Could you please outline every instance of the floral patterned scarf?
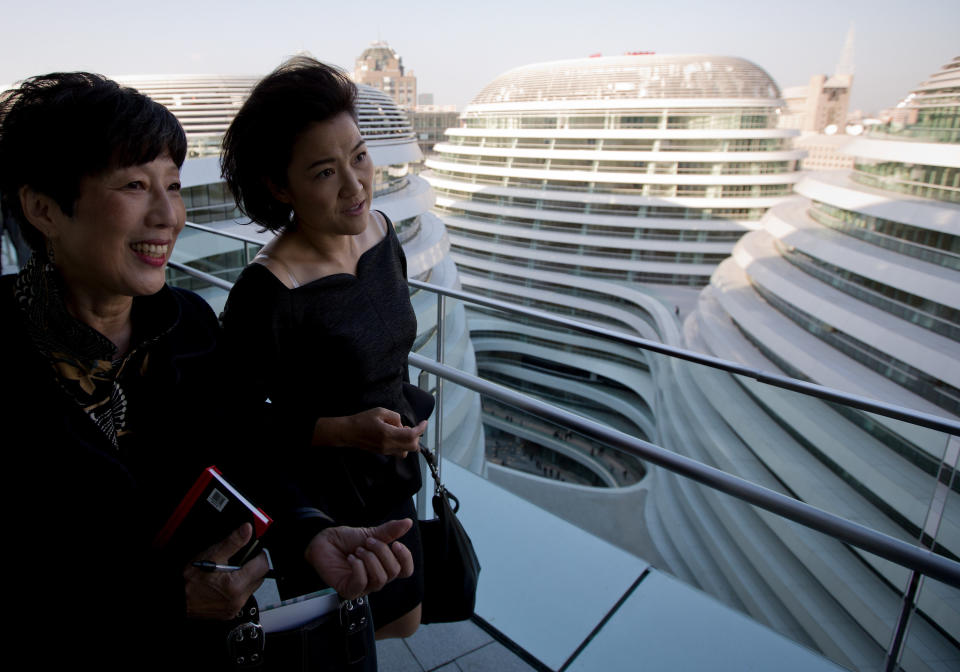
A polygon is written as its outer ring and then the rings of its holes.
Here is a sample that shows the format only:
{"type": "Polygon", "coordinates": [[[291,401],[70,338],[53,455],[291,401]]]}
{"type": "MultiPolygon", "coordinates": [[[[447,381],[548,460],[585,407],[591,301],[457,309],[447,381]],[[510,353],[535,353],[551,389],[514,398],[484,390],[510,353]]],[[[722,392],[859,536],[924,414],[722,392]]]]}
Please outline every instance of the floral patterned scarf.
{"type": "Polygon", "coordinates": [[[20,272],[15,283],[15,295],[18,306],[24,315],[28,334],[36,347],[52,367],[56,379],[65,393],[78,404],[115,448],[119,448],[118,440],[127,430],[127,400],[123,384],[128,375],[142,375],[146,370],[148,360],[145,347],[169,329],[152,330],[155,335],[133,347],[126,356],[120,357],[114,344],[97,331],[70,315],[65,305],[63,282],[58,271],[42,253],[35,253],[20,272]]]}

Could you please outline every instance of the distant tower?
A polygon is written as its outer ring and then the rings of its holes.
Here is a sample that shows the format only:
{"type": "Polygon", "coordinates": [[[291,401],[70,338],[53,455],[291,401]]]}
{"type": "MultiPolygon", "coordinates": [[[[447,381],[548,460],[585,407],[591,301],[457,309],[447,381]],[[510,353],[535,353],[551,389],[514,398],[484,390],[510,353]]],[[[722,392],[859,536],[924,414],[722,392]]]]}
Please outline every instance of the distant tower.
{"type": "Polygon", "coordinates": [[[416,104],[417,96],[416,79],[412,71],[406,73],[400,57],[386,42],[377,40],[370,45],[355,62],[354,79],[357,83],[368,85],[381,90],[392,98],[400,106],[411,110],[416,104]]]}
{"type": "Polygon", "coordinates": [[[846,37],[840,59],[835,69],[835,76],[848,75],[852,77],[854,74],[854,45],[855,29],[852,23],[846,37]]]}
{"type": "Polygon", "coordinates": [[[852,24],[848,31],[838,64],[832,76],[820,74],[811,77],[807,86],[795,86],[784,89],[783,96],[788,107],[781,119],[781,127],[798,129],[804,132],[822,133],[829,127],[836,127],[831,130],[842,133],[846,124],[854,71],[853,57],[854,49],[854,28],[852,24]]]}

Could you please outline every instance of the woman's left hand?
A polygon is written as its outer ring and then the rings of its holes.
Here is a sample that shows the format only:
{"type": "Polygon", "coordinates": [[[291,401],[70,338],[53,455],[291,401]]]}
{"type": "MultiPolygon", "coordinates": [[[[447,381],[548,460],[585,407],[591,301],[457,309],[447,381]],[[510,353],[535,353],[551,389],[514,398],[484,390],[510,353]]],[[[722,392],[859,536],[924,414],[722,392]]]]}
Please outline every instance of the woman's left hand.
{"type": "Polygon", "coordinates": [[[404,427],[399,414],[386,408],[377,407],[349,416],[333,418],[318,418],[314,432],[314,445],[335,445],[356,447],[380,454],[404,457],[410,452],[419,451],[419,439],[427,427],[426,419],[414,427],[404,427]]]}

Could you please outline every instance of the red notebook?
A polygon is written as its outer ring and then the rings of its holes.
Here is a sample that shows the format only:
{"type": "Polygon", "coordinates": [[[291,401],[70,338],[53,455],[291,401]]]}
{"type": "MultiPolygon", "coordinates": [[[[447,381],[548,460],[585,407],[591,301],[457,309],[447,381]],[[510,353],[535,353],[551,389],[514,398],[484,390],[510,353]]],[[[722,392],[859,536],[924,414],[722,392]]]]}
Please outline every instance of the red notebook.
{"type": "Polygon", "coordinates": [[[258,545],[259,539],[272,523],[272,519],[259,508],[255,506],[224,478],[216,466],[209,466],[199,477],[153,540],[154,548],[163,549],[186,562],[210,546],[220,542],[246,521],[253,525],[253,534],[249,542],[229,560],[230,564],[242,564],[258,545]]]}

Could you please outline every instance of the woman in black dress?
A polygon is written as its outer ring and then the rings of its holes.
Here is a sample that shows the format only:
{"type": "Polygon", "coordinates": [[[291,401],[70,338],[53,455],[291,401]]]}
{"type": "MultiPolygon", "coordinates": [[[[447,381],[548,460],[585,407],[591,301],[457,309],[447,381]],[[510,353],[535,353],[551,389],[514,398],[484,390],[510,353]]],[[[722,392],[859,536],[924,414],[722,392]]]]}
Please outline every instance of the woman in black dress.
{"type": "MultiPolygon", "coordinates": [[[[259,82],[236,117],[224,139],[223,172],[241,210],[255,222],[277,234],[239,277],[224,310],[223,325],[237,364],[245,368],[246,389],[241,392],[253,403],[271,400],[270,422],[288,463],[315,504],[341,523],[364,525],[395,518],[416,518],[411,496],[419,489],[418,439],[426,427],[425,419],[417,418],[404,394],[408,355],[416,334],[416,319],[409,300],[403,252],[388,217],[371,209],[374,167],[356,123],[356,87],[344,73],[309,58],[296,57],[259,82]]],[[[415,573],[370,599],[378,638],[411,635],[419,625],[423,585],[419,534],[416,525],[401,541],[414,553],[415,573]]]]}

